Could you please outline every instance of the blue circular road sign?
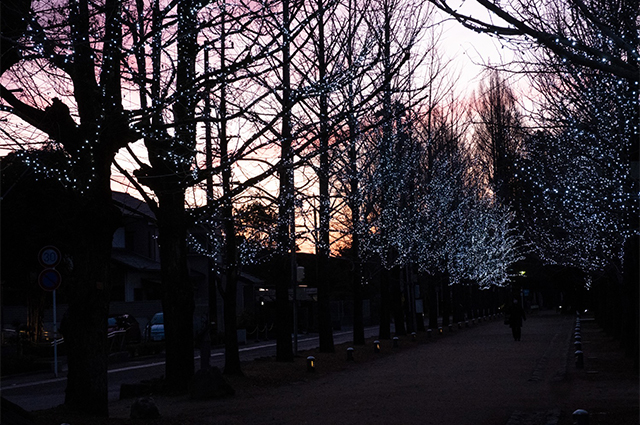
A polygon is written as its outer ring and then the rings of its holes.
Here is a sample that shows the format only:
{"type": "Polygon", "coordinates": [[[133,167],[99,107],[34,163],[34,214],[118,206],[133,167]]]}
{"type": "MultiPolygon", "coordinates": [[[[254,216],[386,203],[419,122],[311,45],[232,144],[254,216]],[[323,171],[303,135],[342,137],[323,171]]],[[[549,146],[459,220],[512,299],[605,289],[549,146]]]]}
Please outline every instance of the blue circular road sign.
{"type": "Polygon", "coordinates": [[[57,270],[49,268],[44,270],[39,274],[38,278],[38,282],[40,286],[43,290],[50,291],[54,291],[60,286],[61,282],[61,274],[57,270]]]}
{"type": "Polygon", "coordinates": [[[39,255],[39,261],[43,267],[52,268],[59,264],[61,260],[61,254],[57,247],[51,246],[45,246],[40,250],[39,255]]]}

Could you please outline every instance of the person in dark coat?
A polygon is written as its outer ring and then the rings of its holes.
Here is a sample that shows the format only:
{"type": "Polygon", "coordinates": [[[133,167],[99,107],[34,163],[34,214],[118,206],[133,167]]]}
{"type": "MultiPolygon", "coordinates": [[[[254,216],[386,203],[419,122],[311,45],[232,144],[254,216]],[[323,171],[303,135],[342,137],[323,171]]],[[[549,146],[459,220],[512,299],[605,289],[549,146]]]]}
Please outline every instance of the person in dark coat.
{"type": "Polygon", "coordinates": [[[509,321],[509,325],[511,328],[514,341],[520,341],[521,337],[521,328],[523,324],[523,320],[526,320],[524,309],[519,304],[518,300],[514,299],[510,312],[509,321]]]}

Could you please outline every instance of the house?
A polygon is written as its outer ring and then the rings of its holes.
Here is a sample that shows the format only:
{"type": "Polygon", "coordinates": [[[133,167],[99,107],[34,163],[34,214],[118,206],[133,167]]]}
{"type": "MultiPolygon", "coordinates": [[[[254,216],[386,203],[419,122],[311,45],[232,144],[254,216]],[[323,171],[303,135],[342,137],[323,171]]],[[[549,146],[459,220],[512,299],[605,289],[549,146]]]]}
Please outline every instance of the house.
{"type": "MultiPolygon", "coordinates": [[[[113,314],[127,313],[133,315],[143,328],[154,314],[162,310],[161,297],[161,268],[158,243],[158,229],[155,223],[155,216],[146,203],[126,193],[113,192],[114,203],[122,212],[123,218],[121,227],[114,233],[112,249],[112,299],[109,310],[113,314]]],[[[195,309],[194,316],[194,330],[198,333],[208,321],[210,302],[215,304],[215,323],[220,333],[223,329],[223,301],[218,291],[209,296],[211,288],[217,288],[217,283],[221,278],[216,271],[221,269],[220,259],[212,258],[199,250],[198,246],[205,246],[209,229],[199,228],[190,229],[191,248],[188,257],[189,276],[194,286],[195,309]]],[[[239,315],[254,309],[254,292],[263,282],[259,279],[246,273],[240,273],[237,296],[237,310],[239,315]]]]}
{"type": "Polygon", "coordinates": [[[129,313],[135,317],[143,328],[153,315],[162,310],[161,299],[161,270],[159,258],[159,250],[157,241],[158,233],[154,214],[145,202],[126,193],[118,192],[113,192],[113,203],[122,211],[122,226],[115,231],[112,243],[111,289],[111,299],[110,310],[111,314],[129,313]]]}

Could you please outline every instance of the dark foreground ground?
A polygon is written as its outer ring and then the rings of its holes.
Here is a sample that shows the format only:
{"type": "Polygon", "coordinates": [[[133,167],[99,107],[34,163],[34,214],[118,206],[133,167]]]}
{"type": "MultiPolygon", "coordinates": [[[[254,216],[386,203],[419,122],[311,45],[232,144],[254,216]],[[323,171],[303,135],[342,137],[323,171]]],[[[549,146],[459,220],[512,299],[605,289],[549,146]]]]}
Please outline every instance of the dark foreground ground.
{"type": "Polygon", "coordinates": [[[337,346],[335,354],[304,352],[292,363],[278,363],[269,358],[244,364],[245,377],[229,377],[229,381],[236,391],[236,396],[210,401],[192,401],[186,396],[153,396],[162,416],[153,420],[129,419],[132,399],[110,403],[110,419],[85,418],[67,414],[58,409],[34,413],[35,423],[45,425],[69,424],[73,425],[172,424],[398,424],[473,425],[572,425],[572,413],[579,408],[589,411],[590,425],[639,425],[638,373],[633,371],[633,361],[622,354],[618,343],[606,335],[589,316],[582,318],[584,369],[577,369],[574,362],[574,317],[542,312],[530,316],[523,327],[522,340],[514,343],[508,327],[498,318],[430,337],[420,332],[415,342],[409,337],[400,337],[397,348],[389,341],[382,341],[381,353],[375,353],[370,339],[365,346],[355,346],[353,363],[346,361],[346,345],[337,346]],[[306,358],[309,354],[316,357],[316,373],[306,372],[306,358]]]}

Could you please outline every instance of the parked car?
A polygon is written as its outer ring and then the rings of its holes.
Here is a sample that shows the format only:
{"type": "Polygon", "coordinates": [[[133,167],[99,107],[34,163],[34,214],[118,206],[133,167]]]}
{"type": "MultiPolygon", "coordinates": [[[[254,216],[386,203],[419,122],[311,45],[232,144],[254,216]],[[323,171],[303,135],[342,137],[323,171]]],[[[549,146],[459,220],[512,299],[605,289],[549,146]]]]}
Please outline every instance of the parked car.
{"type": "Polygon", "coordinates": [[[111,336],[120,333],[124,333],[124,339],[125,343],[137,343],[141,341],[141,333],[138,321],[131,314],[121,314],[117,315],[108,316],[108,334],[111,336]]]}
{"type": "Polygon", "coordinates": [[[145,335],[148,340],[153,341],[163,341],[165,338],[163,313],[159,312],[154,315],[147,325],[145,331],[145,335]]]}

